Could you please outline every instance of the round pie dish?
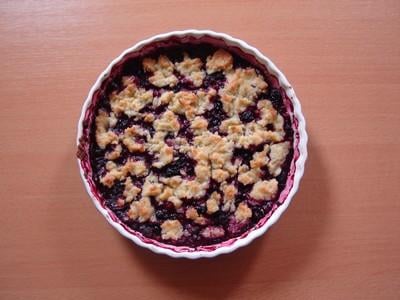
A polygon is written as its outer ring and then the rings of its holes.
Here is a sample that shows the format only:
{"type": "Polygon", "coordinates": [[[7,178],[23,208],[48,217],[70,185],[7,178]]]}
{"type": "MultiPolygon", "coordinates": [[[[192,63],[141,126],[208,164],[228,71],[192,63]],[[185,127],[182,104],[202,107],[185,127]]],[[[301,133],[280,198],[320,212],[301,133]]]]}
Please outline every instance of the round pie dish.
{"type": "Polygon", "coordinates": [[[245,42],[222,33],[205,30],[186,30],[161,34],[139,42],[114,59],[96,81],[85,100],[78,124],[77,155],[80,173],[86,189],[97,209],[118,232],[140,246],[168,256],[194,259],[228,253],[248,244],[275,223],[290,203],[299,186],[307,156],[307,135],[300,103],[285,76],[269,59],[245,42]]]}

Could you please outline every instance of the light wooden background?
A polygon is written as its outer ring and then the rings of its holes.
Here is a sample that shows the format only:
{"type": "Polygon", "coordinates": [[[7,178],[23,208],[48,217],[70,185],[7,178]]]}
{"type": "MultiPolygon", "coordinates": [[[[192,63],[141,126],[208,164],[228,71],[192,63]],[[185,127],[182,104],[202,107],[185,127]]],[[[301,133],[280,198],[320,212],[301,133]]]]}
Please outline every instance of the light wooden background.
{"type": "Polygon", "coordinates": [[[191,1],[102,1],[98,0],[52,1],[4,1],[0,1],[0,243],[0,299],[396,299],[400,299],[400,116],[400,1],[191,1]],[[110,61],[126,48],[142,39],[161,32],[188,28],[210,29],[227,33],[245,40],[265,53],[284,71],[300,98],[307,121],[310,143],[306,173],[299,192],[283,217],[268,233],[245,249],[215,259],[198,261],[177,260],[155,255],[128,242],[109,226],[92,205],[81,183],[74,155],[76,126],[81,106],[94,80],[110,61]]]}

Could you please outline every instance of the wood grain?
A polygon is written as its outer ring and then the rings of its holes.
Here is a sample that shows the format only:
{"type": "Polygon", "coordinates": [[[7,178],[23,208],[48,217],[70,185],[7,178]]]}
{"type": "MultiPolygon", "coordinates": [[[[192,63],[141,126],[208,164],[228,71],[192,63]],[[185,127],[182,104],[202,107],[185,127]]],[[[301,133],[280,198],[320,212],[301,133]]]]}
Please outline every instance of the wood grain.
{"type": "Polygon", "coordinates": [[[0,1],[0,132],[2,141],[0,145],[0,299],[206,299],[400,299],[400,200],[399,196],[400,154],[400,1],[179,1],[175,0],[157,1],[50,1],[0,1]],[[196,261],[176,260],[152,254],[135,246],[117,234],[94,209],[80,180],[74,155],[76,126],[81,106],[91,85],[107,63],[124,49],[142,39],[161,32],[188,28],[210,29],[227,33],[245,40],[269,56],[284,72],[293,85],[302,103],[310,134],[309,159],[301,188],[292,205],[273,229],[246,248],[216,259],[196,261]]]}

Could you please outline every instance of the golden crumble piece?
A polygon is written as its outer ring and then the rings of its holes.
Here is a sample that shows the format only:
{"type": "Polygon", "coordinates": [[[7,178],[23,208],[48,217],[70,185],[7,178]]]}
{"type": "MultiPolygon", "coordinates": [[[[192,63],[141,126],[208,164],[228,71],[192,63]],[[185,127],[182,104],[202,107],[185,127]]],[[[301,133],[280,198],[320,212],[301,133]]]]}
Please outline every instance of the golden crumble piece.
{"type": "Polygon", "coordinates": [[[144,144],[137,142],[138,138],[142,137],[145,133],[142,128],[137,125],[133,125],[133,126],[126,129],[125,129],[124,133],[122,137],[122,143],[127,147],[130,152],[144,152],[145,150],[144,144]]]}
{"type": "Polygon", "coordinates": [[[175,196],[181,199],[188,198],[186,199],[199,198],[205,195],[207,186],[208,186],[208,182],[202,183],[201,183],[196,180],[183,180],[180,185],[176,188],[175,192],[175,196]]]}
{"type": "Polygon", "coordinates": [[[168,110],[162,114],[160,118],[154,121],[153,126],[156,131],[169,132],[178,132],[180,128],[180,124],[176,115],[172,111],[168,110]]]}
{"type": "Polygon", "coordinates": [[[228,52],[222,49],[218,49],[213,55],[208,57],[206,65],[207,73],[210,74],[220,71],[222,71],[226,72],[231,70],[233,66],[233,59],[232,55],[228,52]]]}
{"type": "Polygon", "coordinates": [[[173,161],[173,148],[166,145],[164,145],[158,154],[155,155],[156,161],[154,161],[152,165],[157,168],[161,168],[166,165],[173,161]]]}
{"type": "Polygon", "coordinates": [[[212,214],[218,211],[219,209],[219,204],[221,199],[221,195],[219,193],[215,192],[213,192],[210,196],[210,198],[206,201],[207,211],[208,214],[212,214]]]}
{"type": "Polygon", "coordinates": [[[205,181],[209,180],[209,179],[211,175],[211,170],[209,165],[204,162],[201,162],[197,164],[194,169],[197,180],[201,182],[205,182],[205,181]]]}
{"type": "Polygon", "coordinates": [[[106,159],[109,160],[115,160],[119,158],[121,154],[122,150],[122,147],[119,143],[111,152],[107,152],[105,156],[106,159]]]}
{"type": "Polygon", "coordinates": [[[240,203],[237,208],[235,212],[235,219],[239,222],[243,222],[251,218],[252,214],[252,210],[244,203],[240,203]]]}
{"type": "Polygon", "coordinates": [[[206,219],[198,214],[197,210],[195,208],[191,207],[189,207],[186,211],[185,215],[186,217],[187,218],[194,221],[196,223],[201,225],[205,225],[206,223],[206,219]]]}
{"type": "Polygon", "coordinates": [[[268,168],[270,173],[274,176],[278,176],[281,172],[281,167],[285,160],[286,160],[286,156],[288,155],[290,147],[290,143],[288,142],[284,142],[282,143],[274,144],[269,148],[271,148],[270,153],[269,155],[271,159],[268,164],[268,168]]]}
{"type": "Polygon", "coordinates": [[[226,171],[222,169],[213,169],[212,172],[212,178],[218,182],[220,183],[225,181],[228,177],[229,179],[229,172],[226,171]]]}
{"type": "Polygon", "coordinates": [[[132,78],[125,78],[124,83],[125,88],[119,93],[113,92],[110,96],[110,103],[112,111],[118,116],[123,113],[130,117],[134,116],[139,115],[139,111],[147,105],[152,103],[153,99],[153,91],[148,91],[142,88],[138,88],[134,82],[132,78]]]}
{"type": "Polygon", "coordinates": [[[191,59],[188,55],[189,54],[185,53],[183,61],[175,64],[177,70],[184,76],[192,81],[194,86],[198,87],[202,85],[204,77],[205,77],[205,73],[202,69],[203,64],[201,60],[202,59],[196,58],[191,59]]]}
{"type": "Polygon", "coordinates": [[[144,161],[139,160],[139,161],[128,160],[124,166],[123,169],[124,174],[126,174],[128,173],[135,176],[139,177],[143,177],[147,175],[148,175],[148,169],[144,161]]]}
{"type": "Polygon", "coordinates": [[[260,119],[257,123],[263,126],[265,126],[268,124],[273,124],[275,121],[277,117],[278,113],[274,108],[270,100],[259,100],[257,104],[257,108],[259,109],[260,113],[260,119]]]}
{"type": "Polygon", "coordinates": [[[261,75],[258,75],[254,68],[249,68],[243,69],[239,68],[227,75],[227,80],[223,89],[220,90],[221,102],[223,103],[223,107],[226,113],[230,116],[244,112],[249,105],[253,104],[258,94],[265,92],[268,86],[261,75]]]}
{"type": "Polygon", "coordinates": [[[125,188],[123,194],[123,195],[125,198],[125,202],[131,202],[136,199],[136,198],[139,194],[141,191],[141,189],[136,186],[132,183],[132,179],[129,177],[128,177],[125,182],[125,188]]]}
{"type": "Polygon", "coordinates": [[[154,114],[150,113],[145,113],[147,114],[144,114],[143,118],[144,122],[151,123],[155,120],[155,118],[154,114]]]}
{"type": "Polygon", "coordinates": [[[137,201],[132,202],[130,208],[128,212],[128,217],[133,220],[137,220],[137,221],[142,223],[150,219],[154,213],[154,209],[148,197],[144,197],[137,201]]]}
{"type": "Polygon", "coordinates": [[[200,135],[204,132],[207,131],[208,123],[208,122],[205,118],[198,116],[194,118],[195,119],[191,122],[191,126],[190,126],[193,131],[193,134],[196,135],[200,135]]]}
{"type": "Polygon", "coordinates": [[[250,162],[250,164],[251,168],[255,169],[256,168],[261,168],[267,165],[269,161],[268,153],[270,148],[268,144],[267,143],[264,147],[263,151],[254,153],[253,155],[253,159],[250,162]]]}
{"type": "Polygon", "coordinates": [[[236,187],[232,184],[222,184],[221,187],[223,194],[223,204],[224,202],[222,209],[224,211],[233,211],[235,208],[234,202],[237,191],[236,187]]]}
{"type": "Polygon", "coordinates": [[[109,130],[110,126],[110,118],[108,113],[102,110],[101,109],[95,119],[96,127],[96,140],[97,144],[101,149],[105,149],[108,144],[114,144],[118,143],[118,136],[113,132],[109,130]]]}
{"type": "Polygon", "coordinates": [[[162,239],[166,240],[169,239],[178,240],[183,234],[183,228],[181,224],[178,220],[165,220],[161,225],[161,235],[162,239]]]}
{"type": "Polygon", "coordinates": [[[142,63],[144,70],[153,74],[149,78],[149,82],[158,87],[163,87],[168,86],[172,87],[176,85],[178,81],[177,77],[173,74],[174,70],[174,64],[169,60],[167,56],[163,55],[160,55],[157,60],[150,58],[145,58],[142,63]]]}
{"type": "Polygon", "coordinates": [[[215,95],[217,91],[211,89],[207,91],[200,90],[195,93],[190,91],[181,91],[175,94],[172,100],[169,104],[168,108],[176,114],[185,115],[188,120],[192,120],[196,117],[194,116],[205,113],[206,110],[211,108],[211,105],[210,101],[211,97],[215,95]]]}
{"type": "Polygon", "coordinates": [[[142,192],[142,196],[157,196],[161,194],[163,188],[163,184],[158,182],[158,178],[157,177],[153,175],[148,175],[150,176],[147,176],[145,181],[143,185],[142,192]]]}
{"type": "Polygon", "coordinates": [[[259,181],[255,183],[250,193],[250,196],[255,199],[261,201],[272,200],[273,198],[276,194],[278,190],[278,182],[275,178],[270,180],[264,181],[259,181]]]}
{"type": "Polygon", "coordinates": [[[247,185],[252,184],[260,180],[261,172],[261,170],[257,168],[258,169],[252,169],[242,173],[238,175],[238,181],[242,183],[243,185],[247,185]]]}

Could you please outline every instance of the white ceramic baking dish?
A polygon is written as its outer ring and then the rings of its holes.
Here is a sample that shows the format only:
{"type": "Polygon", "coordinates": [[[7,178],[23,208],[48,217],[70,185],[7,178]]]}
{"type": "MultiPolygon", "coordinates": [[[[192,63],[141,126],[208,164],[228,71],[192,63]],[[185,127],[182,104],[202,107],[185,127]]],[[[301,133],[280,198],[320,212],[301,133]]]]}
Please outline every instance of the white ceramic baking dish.
{"type": "Polygon", "coordinates": [[[90,90],[88,96],[84,102],[78,124],[77,144],[78,148],[78,163],[81,176],[86,189],[95,206],[106,219],[118,232],[138,245],[157,253],[164,254],[177,258],[181,257],[193,259],[204,257],[214,257],[220,254],[229,253],[248,244],[252,241],[266,232],[268,228],[276,222],[289,205],[298,188],[304,171],[304,167],[307,156],[307,134],[305,128],[305,120],[301,111],[300,103],[291,85],[283,74],[272,61],[255,48],[243,41],[225,34],[206,30],[186,30],[171,32],[154,36],[142,41],[127,49],[109,64],[107,68],[102,72],[90,90]],[[195,248],[179,247],[161,243],[144,237],[123,224],[114,214],[114,213],[102,204],[101,197],[94,184],[89,159],[89,131],[95,105],[94,99],[102,84],[109,76],[113,69],[124,63],[124,59],[131,55],[139,53],[150,47],[161,47],[166,46],[172,41],[176,43],[196,43],[205,42],[214,44],[225,48],[249,59],[268,72],[275,78],[277,83],[286,93],[285,105],[290,112],[295,137],[294,142],[294,155],[287,183],[278,200],[281,204],[273,211],[260,220],[258,224],[240,236],[236,238],[214,245],[195,248]]]}

